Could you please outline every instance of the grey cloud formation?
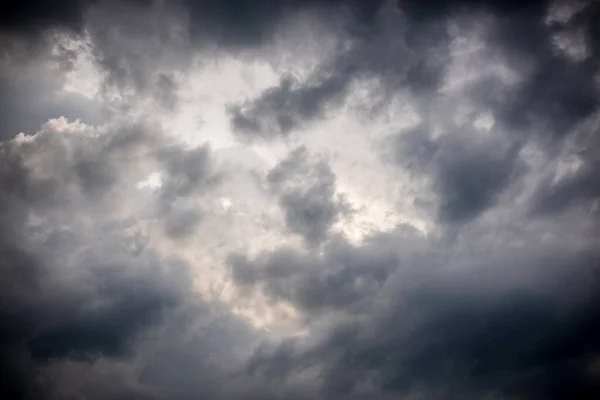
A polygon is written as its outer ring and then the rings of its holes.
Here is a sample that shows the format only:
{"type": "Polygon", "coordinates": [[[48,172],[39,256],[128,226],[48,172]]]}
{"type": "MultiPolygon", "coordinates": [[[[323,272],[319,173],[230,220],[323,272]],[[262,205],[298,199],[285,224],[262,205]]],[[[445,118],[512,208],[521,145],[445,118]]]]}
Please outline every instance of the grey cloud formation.
{"type": "MultiPolygon", "coordinates": [[[[117,167],[117,163],[107,158],[125,152],[132,153],[132,147],[119,146],[113,154],[104,152],[116,142],[112,139],[104,146],[99,139],[72,136],[56,130],[59,126],[48,125],[28,142],[4,142],[1,147],[2,208],[9,212],[3,217],[1,235],[3,288],[0,314],[2,318],[2,336],[1,356],[3,369],[16,369],[17,379],[13,382],[9,374],[2,382],[0,391],[5,398],[43,398],[35,389],[38,367],[36,363],[59,359],[72,359],[121,356],[126,353],[131,340],[145,327],[158,320],[164,311],[178,305],[189,289],[184,265],[150,255],[138,257],[135,238],[120,232],[87,232],[78,224],[77,216],[105,201],[101,196],[118,185],[116,177],[111,178],[107,168],[117,167]],[[43,221],[40,225],[28,222],[34,212],[43,221]],[[67,226],[53,226],[51,219],[64,220],[67,226]],[[81,167],[82,158],[88,163],[86,168],[81,167]],[[73,170],[71,178],[65,173],[73,170]]],[[[127,136],[128,132],[124,130],[114,136],[127,136]]]]}
{"type": "MultiPolygon", "coordinates": [[[[295,0],[61,1],[4,1],[0,7],[0,388],[0,398],[9,400],[204,399],[410,399],[592,400],[600,397],[600,271],[598,105],[599,48],[598,2],[496,1],[295,0]],[[417,216],[395,205],[397,199],[376,199],[372,214],[391,212],[406,222],[390,230],[378,225],[358,239],[332,229],[339,221],[352,225],[353,204],[338,193],[342,185],[361,202],[361,178],[320,156],[302,136],[308,126],[323,137],[324,153],[343,154],[351,143],[327,141],[328,131],[318,125],[334,114],[362,112],[346,106],[357,83],[372,85],[357,101],[369,112],[344,119],[384,132],[371,147],[347,153],[391,169],[384,186],[404,188],[410,178],[423,182],[426,221],[417,229],[410,224],[417,216]],[[308,77],[280,76],[278,85],[212,107],[211,99],[237,92],[239,83],[257,79],[251,62],[268,69],[268,53],[286,45],[285,27],[311,15],[310,23],[336,25],[328,32],[345,45],[323,57],[308,77]],[[99,92],[91,98],[64,89],[84,52],[99,75],[99,92]],[[271,207],[249,180],[261,176],[283,215],[287,230],[271,231],[271,207]],[[268,325],[280,306],[286,310],[294,335],[268,325]],[[182,105],[213,119],[197,133],[182,105]],[[227,160],[241,159],[226,177],[220,168],[223,154],[227,160]],[[191,82],[190,74],[216,66],[216,71],[191,82]],[[404,101],[410,112],[389,106],[404,101]],[[294,246],[296,234],[305,246],[294,246]]],[[[393,196],[414,196],[398,189],[393,196]]]]}
{"type": "Polygon", "coordinates": [[[7,32],[15,31],[22,34],[38,33],[48,28],[61,27],[76,30],[82,28],[82,15],[86,5],[86,1],[75,0],[62,2],[58,4],[45,0],[20,2],[11,0],[6,2],[2,6],[2,19],[0,19],[0,27],[7,32]]]}
{"type": "Polygon", "coordinates": [[[368,242],[358,247],[338,238],[326,244],[321,255],[307,254],[289,249],[279,249],[272,253],[265,253],[252,260],[238,254],[232,256],[230,260],[234,280],[244,286],[263,286],[266,293],[278,300],[289,301],[299,306],[310,314],[314,312],[327,312],[331,310],[354,313],[359,312],[368,312],[372,296],[379,291],[389,277],[397,267],[400,260],[400,254],[407,257],[422,244],[410,227],[399,227],[399,236],[405,236],[407,241],[400,246],[385,235],[370,238],[368,242]]]}
{"type": "Polygon", "coordinates": [[[185,150],[177,146],[168,147],[160,151],[158,157],[164,168],[160,197],[159,210],[165,220],[165,232],[174,239],[186,237],[193,233],[194,229],[201,220],[201,213],[197,204],[186,202],[190,197],[207,191],[218,183],[219,177],[211,163],[210,150],[206,145],[195,149],[185,150]]]}
{"type": "Polygon", "coordinates": [[[142,96],[168,111],[173,111],[178,107],[178,75],[185,72],[194,55],[188,31],[189,27],[184,18],[178,2],[167,3],[151,1],[127,1],[123,2],[112,2],[91,6],[87,15],[87,22],[86,34],[93,43],[92,50],[94,62],[104,74],[101,91],[104,96],[114,96],[115,92],[121,97],[124,109],[135,106],[135,102],[142,96]]]}
{"type": "Polygon", "coordinates": [[[586,206],[586,203],[597,200],[600,193],[598,186],[597,164],[591,162],[583,167],[583,170],[579,171],[572,177],[566,179],[554,185],[547,181],[543,182],[537,193],[538,198],[534,210],[539,213],[552,213],[561,211],[567,209],[569,206],[580,205],[586,206]]]}
{"type": "Polygon", "coordinates": [[[507,88],[499,76],[474,78],[461,89],[470,101],[484,112],[490,112],[494,119],[493,140],[485,139],[483,145],[474,145],[482,134],[470,126],[450,121],[448,117],[461,111],[457,108],[441,102],[425,90],[412,91],[418,96],[424,121],[419,126],[398,135],[396,160],[402,165],[417,171],[425,169],[424,174],[432,176],[439,198],[439,217],[449,222],[469,221],[491,207],[506,188],[516,183],[526,167],[522,150],[532,145],[542,147],[550,160],[565,155],[565,151],[582,162],[582,168],[556,185],[550,174],[534,195],[532,208],[538,210],[560,209],[583,200],[588,211],[591,199],[595,198],[593,184],[586,184],[597,169],[594,160],[595,139],[592,139],[598,106],[597,63],[598,56],[592,46],[587,46],[585,58],[575,61],[556,47],[553,35],[575,29],[585,33],[586,42],[595,35],[590,29],[588,16],[597,13],[595,4],[587,5],[587,13],[581,11],[567,22],[543,22],[549,19],[544,4],[531,4],[522,9],[510,7],[501,10],[483,36],[488,46],[481,53],[490,57],[500,57],[521,76],[517,83],[507,88]],[[434,128],[442,131],[442,137],[431,138],[434,128]]]}
{"type": "Polygon", "coordinates": [[[163,195],[166,201],[171,200],[174,198],[188,196],[197,190],[201,190],[203,185],[208,185],[215,182],[217,178],[210,169],[210,164],[209,151],[208,147],[205,146],[190,150],[184,150],[177,147],[167,148],[162,151],[159,157],[165,166],[166,176],[163,186],[163,195]]]}
{"type": "Polygon", "coordinates": [[[286,78],[281,81],[280,86],[268,89],[258,98],[246,104],[234,106],[230,110],[233,129],[242,135],[252,137],[263,137],[270,138],[278,136],[287,136],[292,130],[305,121],[324,116],[326,106],[342,98],[345,93],[347,84],[344,77],[335,76],[326,78],[313,84],[299,85],[290,78],[286,78]]]}
{"type": "Polygon", "coordinates": [[[279,202],[284,212],[287,225],[290,230],[303,236],[307,244],[313,246],[325,240],[331,226],[349,209],[342,199],[336,196],[335,175],[327,163],[323,160],[312,160],[306,148],[298,148],[291,153],[268,173],[267,179],[272,190],[279,198],[279,202]]]}
{"type": "MultiPolygon", "coordinates": [[[[232,128],[243,137],[254,138],[271,138],[279,136],[286,137],[294,130],[315,120],[320,120],[326,117],[329,110],[334,110],[343,104],[352,83],[359,78],[372,75],[401,81],[409,65],[413,62],[410,52],[403,40],[405,20],[399,10],[393,6],[384,6],[383,1],[380,6],[375,6],[367,19],[359,19],[352,29],[343,31],[354,41],[349,50],[344,51],[330,63],[321,66],[314,75],[309,77],[303,82],[298,82],[292,77],[287,77],[281,80],[278,86],[267,89],[258,97],[242,104],[232,105],[230,112],[232,128]]],[[[361,5],[367,2],[356,2],[361,5]]]]}
{"type": "MultiPolygon", "coordinates": [[[[153,215],[153,206],[136,194],[135,184],[158,166],[166,166],[165,187],[171,187],[177,196],[188,195],[199,188],[207,171],[208,148],[185,150],[163,143],[159,155],[154,152],[160,137],[151,126],[133,123],[113,124],[100,129],[59,119],[48,123],[34,135],[22,136],[0,144],[0,205],[4,211],[0,226],[0,271],[3,276],[0,299],[0,365],[3,371],[0,383],[0,397],[8,399],[61,399],[82,396],[92,399],[123,398],[186,398],[210,391],[227,399],[217,384],[217,379],[234,379],[240,366],[236,352],[253,337],[247,326],[221,306],[204,303],[194,293],[190,268],[187,262],[174,256],[163,255],[147,245],[150,239],[143,228],[143,220],[153,215]],[[195,371],[187,375],[165,375],[164,363],[178,371],[195,371]],[[219,348],[220,359],[211,363],[205,360],[213,347],[219,348]],[[201,368],[207,379],[197,380],[201,368]],[[90,217],[98,222],[89,224],[90,217]]],[[[191,216],[163,217],[159,212],[158,220],[165,223],[169,235],[182,236],[193,221],[191,216]]],[[[163,195],[156,193],[156,202],[164,201],[163,195]]]]}
{"type": "Polygon", "coordinates": [[[375,14],[383,1],[379,0],[368,1],[360,0],[310,0],[306,1],[290,0],[277,1],[265,0],[260,0],[252,5],[232,0],[219,1],[213,0],[198,2],[191,0],[185,0],[191,11],[191,19],[198,23],[191,25],[191,32],[194,39],[200,43],[216,44],[235,51],[256,47],[269,41],[276,33],[278,26],[299,11],[310,10],[331,15],[335,17],[346,12],[351,12],[361,25],[371,23],[375,14]]]}
{"type": "MultiPolygon", "coordinates": [[[[541,244],[536,237],[539,232],[524,232],[520,229],[519,240],[527,244],[520,250],[507,243],[490,248],[473,232],[460,239],[470,242],[473,250],[462,248],[458,242],[449,244],[434,238],[427,239],[403,230],[403,235],[388,234],[358,248],[342,252],[354,260],[376,260],[386,254],[394,255],[382,264],[385,278],[366,296],[371,302],[367,316],[354,312],[342,323],[328,327],[320,340],[305,345],[299,340],[276,350],[264,349],[257,353],[249,366],[251,372],[282,378],[309,364],[324,372],[323,383],[330,398],[360,398],[364,396],[383,396],[401,393],[452,399],[497,395],[501,398],[570,398],[574,395],[591,399],[598,394],[597,378],[589,370],[598,352],[595,337],[600,327],[597,317],[598,253],[592,246],[582,252],[579,244],[556,243],[541,244]]],[[[356,292],[346,298],[338,296],[347,292],[348,285],[337,285],[333,282],[357,283],[356,278],[365,278],[377,271],[365,264],[363,269],[340,269],[334,277],[351,279],[331,280],[331,271],[339,262],[327,252],[323,260],[275,253],[265,260],[261,259],[252,262],[236,260],[233,264],[240,270],[238,279],[244,282],[266,282],[265,291],[278,298],[283,297],[308,310],[314,309],[313,301],[320,307],[330,307],[334,298],[341,312],[355,309],[349,298],[362,299],[356,292]],[[311,295],[301,296],[305,288],[316,289],[322,281],[321,298],[311,295]]]]}
{"type": "Polygon", "coordinates": [[[180,210],[172,211],[166,219],[165,224],[165,231],[167,235],[175,239],[187,237],[193,233],[195,228],[201,221],[202,216],[199,211],[191,209],[180,210]]]}
{"type": "Polygon", "coordinates": [[[66,75],[71,69],[75,54],[70,50],[57,45],[53,51],[50,38],[39,42],[32,42],[26,39],[13,40],[10,35],[4,36],[0,31],[0,51],[3,60],[0,66],[0,118],[2,122],[0,129],[0,140],[11,139],[16,133],[36,131],[48,119],[63,116],[72,119],[79,119],[88,123],[98,123],[109,114],[108,108],[95,101],[77,93],[68,93],[61,90],[66,79],[66,75]]]}
{"type": "MultiPolygon", "coordinates": [[[[397,163],[431,179],[438,201],[438,219],[444,224],[469,223],[471,227],[450,238],[413,239],[420,243],[419,254],[403,259],[403,239],[390,234],[388,240],[398,247],[398,258],[391,258],[385,279],[368,294],[371,315],[365,318],[360,315],[329,326],[317,318],[312,327],[318,333],[326,325],[324,336],[288,341],[272,348],[260,348],[249,364],[249,372],[277,381],[302,373],[308,366],[322,372],[322,385],[329,398],[391,397],[400,394],[426,398],[460,399],[487,396],[502,398],[596,398],[600,389],[592,367],[599,354],[594,338],[598,329],[598,254],[595,248],[597,230],[586,231],[576,217],[592,218],[591,225],[597,225],[596,207],[597,195],[593,181],[597,171],[594,120],[589,118],[596,109],[597,87],[594,81],[596,55],[592,52],[583,63],[573,62],[552,47],[551,34],[563,27],[543,26],[545,7],[535,3],[524,7],[499,5],[499,19],[487,39],[525,78],[505,96],[502,83],[484,79],[467,88],[465,93],[484,104],[483,110],[492,110],[496,123],[491,135],[448,120],[437,109],[436,86],[441,85],[446,67],[430,72],[423,60],[401,77],[420,102],[425,121],[414,129],[397,135],[394,150],[397,163]],[[540,146],[551,169],[528,200],[543,217],[529,215],[527,210],[513,202],[510,224],[494,227],[487,225],[494,217],[478,219],[485,211],[496,212],[502,194],[514,196],[523,176],[531,172],[526,147],[540,146]],[[556,158],[566,153],[580,161],[579,169],[555,182],[556,158]],[[563,226],[580,226],[572,239],[565,237],[563,226]],[[443,135],[430,132],[441,123],[443,135]],[[568,211],[570,216],[557,216],[556,211],[568,211]],[[568,142],[574,142],[578,150],[569,149],[568,142]],[[524,227],[541,223],[535,230],[524,227]]],[[[356,313],[355,302],[362,298],[356,291],[346,299],[343,288],[353,287],[354,278],[331,280],[331,270],[338,262],[326,251],[322,258],[281,249],[254,259],[236,256],[231,261],[235,279],[245,286],[257,287],[277,301],[293,302],[310,316],[317,316],[324,309],[356,313]]],[[[448,46],[447,35],[415,44],[410,25],[412,16],[427,19],[448,15],[443,6],[409,8],[407,46],[448,46]]],[[[374,253],[389,254],[388,246],[374,253]]],[[[364,249],[354,249],[353,260],[364,249]]]]}
{"type": "MultiPolygon", "coordinates": [[[[441,220],[451,223],[458,222],[467,222],[494,205],[498,197],[509,184],[513,184],[526,167],[519,155],[520,143],[485,139],[480,141],[473,137],[478,132],[472,131],[451,134],[433,140],[425,126],[417,126],[398,134],[393,140],[393,156],[396,162],[416,172],[433,178],[432,186],[438,194],[438,215],[441,220]]],[[[453,127],[454,130],[462,127],[453,127]]]]}
{"type": "Polygon", "coordinates": [[[511,149],[504,154],[490,154],[478,149],[471,151],[459,148],[452,155],[441,155],[437,183],[440,196],[440,217],[445,220],[453,221],[469,219],[474,217],[492,205],[496,198],[514,177],[517,167],[516,152],[511,149]]]}
{"type": "MultiPolygon", "coordinates": [[[[383,91],[403,89],[410,89],[417,97],[432,96],[442,83],[449,58],[449,48],[453,39],[445,24],[448,17],[459,15],[467,10],[498,13],[500,28],[492,32],[490,40],[508,44],[507,52],[517,52],[521,56],[527,51],[536,51],[540,56],[539,60],[550,59],[551,44],[548,40],[548,32],[530,25],[536,18],[543,19],[545,8],[544,1],[518,2],[488,2],[478,5],[469,1],[431,2],[406,1],[397,3],[389,1],[374,7],[368,19],[360,19],[361,24],[356,24],[353,29],[345,31],[352,40],[351,46],[333,61],[322,66],[314,78],[298,85],[292,79],[283,79],[278,86],[268,89],[259,97],[240,105],[233,106],[231,112],[232,127],[241,133],[253,137],[287,136],[293,129],[311,120],[324,118],[327,108],[335,108],[345,98],[352,83],[357,79],[367,76],[380,80],[383,91]],[[522,34],[536,37],[529,42],[515,44],[510,29],[512,19],[528,19],[521,30],[530,29],[522,34]]],[[[594,104],[587,87],[581,87],[589,98],[583,100],[581,90],[576,93],[580,111],[584,113],[594,104]]],[[[515,97],[507,107],[513,107],[515,115],[524,109],[516,103],[525,99],[522,94],[515,97]]],[[[553,94],[536,93],[528,88],[523,88],[524,93],[533,95],[545,100],[553,94]]],[[[427,108],[432,99],[425,97],[423,107],[427,108]]],[[[564,101],[565,107],[576,99],[564,101]]],[[[569,118],[580,118],[569,112],[569,118]]],[[[367,2],[356,2],[361,5],[367,2]]]]}
{"type": "MultiPolygon", "coordinates": [[[[573,171],[568,171],[562,176],[558,174],[559,170],[555,174],[550,173],[543,177],[538,184],[533,195],[532,212],[537,215],[554,215],[574,209],[582,209],[587,211],[592,218],[597,218],[597,208],[596,204],[598,197],[598,147],[595,124],[593,124],[590,132],[589,128],[583,130],[584,138],[575,138],[572,145],[563,150],[563,158],[577,160],[579,166],[573,171]]],[[[560,163],[560,159],[554,162],[560,163]]]]}
{"type": "Polygon", "coordinates": [[[595,76],[598,54],[593,45],[587,46],[587,55],[583,60],[574,61],[557,49],[552,36],[575,29],[585,32],[585,42],[593,43],[595,33],[591,29],[590,20],[597,12],[597,5],[590,3],[585,11],[574,17],[567,23],[558,22],[544,23],[547,18],[544,7],[535,7],[528,12],[516,15],[512,18],[499,19],[489,34],[490,43],[496,46],[508,61],[510,66],[524,74],[524,79],[509,93],[501,93],[502,86],[486,80],[476,83],[473,91],[476,101],[482,101],[495,110],[499,123],[516,135],[533,134],[543,141],[559,140],[572,132],[573,128],[596,110],[598,105],[598,88],[595,76]]]}

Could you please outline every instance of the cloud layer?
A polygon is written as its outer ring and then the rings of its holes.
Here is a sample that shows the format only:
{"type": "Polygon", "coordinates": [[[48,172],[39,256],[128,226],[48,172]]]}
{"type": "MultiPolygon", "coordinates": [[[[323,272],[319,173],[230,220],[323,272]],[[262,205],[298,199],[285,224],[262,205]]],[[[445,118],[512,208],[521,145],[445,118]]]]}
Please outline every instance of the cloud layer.
{"type": "Polygon", "coordinates": [[[574,2],[298,0],[223,1],[10,1],[0,7],[0,308],[0,397],[8,399],[328,399],[596,399],[600,394],[600,144],[598,137],[600,86],[600,31],[596,23],[600,7],[593,1],[574,2]]]}

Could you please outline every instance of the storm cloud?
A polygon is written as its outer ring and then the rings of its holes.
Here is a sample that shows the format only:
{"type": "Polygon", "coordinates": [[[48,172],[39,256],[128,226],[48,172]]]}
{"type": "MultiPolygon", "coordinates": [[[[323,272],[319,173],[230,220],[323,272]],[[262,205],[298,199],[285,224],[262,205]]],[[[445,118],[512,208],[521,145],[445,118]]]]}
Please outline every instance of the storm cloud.
{"type": "Polygon", "coordinates": [[[0,398],[12,400],[107,399],[436,399],[597,399],[600,395],[600,151],[598,136],[600,89],[599,3],[592,1],[259,0],[255,1],[179,0],[49,1],[4,1],[0,8],[0,398]]]}

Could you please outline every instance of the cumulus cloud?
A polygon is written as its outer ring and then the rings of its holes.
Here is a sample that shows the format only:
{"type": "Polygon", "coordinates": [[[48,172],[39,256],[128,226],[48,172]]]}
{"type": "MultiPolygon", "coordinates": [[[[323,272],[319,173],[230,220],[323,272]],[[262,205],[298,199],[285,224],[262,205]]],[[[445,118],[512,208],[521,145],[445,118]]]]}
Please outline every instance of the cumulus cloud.
{"type": "Polygon", "coordinates": [[[447,398],[494,395],[509,398],[515,394],[529,398],[566,398],[575,393],[586,398],[597,390],[595,380],[586,371],[593,359],[588,352],[595,347],[593,336],[597,328],[597,253],[590,242],[586,251],[581,249],[582,240],[569,244],[557,238],[557,242],[540,243],[538,237],[542,232],[513,227],[519,236],[513,245],[507,240],[491,246],[481,239],[480,232],[467,233],[451,242],[405,233],[390,233],[344,253],[350,256],[349,260],[332,259],[328,252],[323,261],[297,255],[308,266],[298,267],[298,260],[278,251],[265,261],[234,261],[241,281],[265,283],[265,290],[278,298],[284,296],[315,316],[314,306],[344,313],[350,310],[352,315],[313,321],[315,332],[322,336],[315,342],[275,345],[277,350],[262,350],[256,354],[249,369],[261,375],[280,362],[278,354],[285,349],[295,349],[287,357],[287,365],[276,369],[277,378],[296,373],[308,364],[324,372],[323,385],[331,397],[341,398],[400,393],[447,398]],[[358,288],[379,275],[380,279],[365,292],[358,288]],[[366,313],[357,312],[356,302],[369,301],[366,313]],[[320,287],[321,298],[307,292],[320,287]],[[360,259],[370,262],[361,269],[351,268],[360,265],[360,259]],[[563,360],[564,351],[572,356],[563,360]]]}
{"type": "Polygon", "coordinates": [[[327,163],[323,160],[310,160],[306,148],[298,148],[291,152],[287,158],[283,160],[268,173],[267,178],[272,191],[279,197],[279,202],[284,212],[287,225],[290,230],[303,236],[307,244],[314,245],[326,239],[329,229],[339,219],[340,215],[346,211],[344,201],[335,194],[335,176],[327,163]]]}
{"type": "MultiPolygon", "coordinates": [[[[140,144],[129,138],[137,130],[118,129],[97,133],[93,128],[61,119],[51,121],[32,137],[22,135],[2,144],[2,206],[7,212],[2,224],[2,271],[6,286],[2,291],[3,361],[16,359],[29,358],[37,362],[71,358],[116,357],[125,353],[130,342],[141,329],[159,319],[165,310],[176,306],[189,290],[184,264],[149,254],[141,256],[139,252],[139,238],[125,229],[129,224],[117,215],[106,211],[125,199],[121,183],[129,178],[128,174],[117,172],[121,159],[134,154],[140,144]],[[88,218],[103,220],[94,227],[85,226],[88,218]]],[[[21,388],[15,388],[10,381],[3,382],[2,389],[9,398],[26,398],[38,378],[31,375],[21,388]]]]}
{"type": "Polygon", "coordinates": [[[598,4],[592,1],[370,1],[366,0],[154,1],[42,1],[4,2],[0,7],[0,327],[0,397],[8,399],[309,399],[594,399],[600,397],[599,198],[598,103],[600,99],[598,4]]]}
{"type": "Polygon", "coordinates": [[[242,134],[261,137],[282,136],[288,135],[293,128],[305,121],[323,116],[326,105],[343,95],[347,85],[343,77],[335,76],[313,84],[307,84],[294,88],[295,84],[292,79],[286,78],[282,80],[279,86],[265,90],[259,97],[248,104],[232,107],[231,111],[233,128],[242,134]]]}

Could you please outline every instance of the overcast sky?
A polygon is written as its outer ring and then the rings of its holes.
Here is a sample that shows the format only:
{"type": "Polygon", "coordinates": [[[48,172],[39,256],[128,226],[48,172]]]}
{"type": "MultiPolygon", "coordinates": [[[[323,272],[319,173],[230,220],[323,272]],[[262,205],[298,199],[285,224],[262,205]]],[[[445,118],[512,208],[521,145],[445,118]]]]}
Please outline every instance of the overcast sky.
{"type": "Polygon", "coordinates": [[[595,1],[345,0],[7,0],[0,7],[0,398],[10,400],[574,400],[600,399],[600,3],[595,1]]]}

